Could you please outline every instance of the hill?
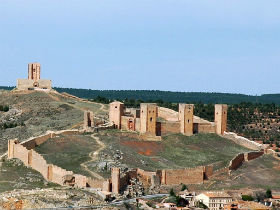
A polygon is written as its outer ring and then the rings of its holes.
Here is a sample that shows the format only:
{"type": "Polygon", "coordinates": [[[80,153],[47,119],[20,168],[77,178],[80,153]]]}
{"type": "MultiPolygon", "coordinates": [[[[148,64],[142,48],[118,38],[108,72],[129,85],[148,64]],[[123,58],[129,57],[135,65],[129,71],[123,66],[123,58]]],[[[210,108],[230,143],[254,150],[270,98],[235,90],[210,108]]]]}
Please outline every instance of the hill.
{"type": "Polygon", "coordinates": [[[127,99],[131,99],[147,101],[152,101],[161,100],[167,102],[179,103],[188,102],[200,102],[205,104],[214,103],[218,103],[235,104],[243,102],[260,103],[271,103],[280,104],[280,94],[267,94],[259,96],[254,96],[242,94],[220,93],[215,93],[193,92],[173,92],[169,91],[149,90],[95,90],[85,89],[63,88],[54,88],[59,92],[65,92],[82,98],[93,99],[99,96],[112,100],[118,99],[122,100],[127,99]]]}
{"type": "Polygon", "coordinates": [[[99,115],[104,116],[106,112],[102,111],[108,106],[95,103],[89,103],[77,100],[78,99],[69,98],[54,92],[50,93],[32,91],[26,92],[20,92],[0,91],[0,106],[8,106],[10,107],[8,111],[4,112],[0,110],[0,155],[4,153],[7,149],[7,139],[19,138],[21,140],[29,138],[33,136],[37,136],[42,134],[49,130],[60,130],[74,128],[82,124],[83,120],[83,110],[89,109],[95,113],[95,115],[99,115]]]}
{"type": "MultiPolygon", "coordinates": [[[[198,103],[200,102],[206,104],[212,103],[216,103],[237,104],[242,102],[259,103],[267,104],[270,103],[280,104],[280,94],[265,94],[258,96],[249,95],[243,94],[223,93],[207,92],[174,92],[170,91],[150,90],[94,90],[88,89],[70,88],[66,88],[54,87],[55,90],[61,93],[64,92],[74,95],[81,98],[94,99],[98,97],[98,96],[106,98],[110,100],[120,100],[131,99],[147,101],[154,101],[161,100],[165,102],[184,103],[190,102],[193,103],[198,103]]],[[[10,86],[0,86],[0,89],[11,90],[16,87],[10,86]]]]}

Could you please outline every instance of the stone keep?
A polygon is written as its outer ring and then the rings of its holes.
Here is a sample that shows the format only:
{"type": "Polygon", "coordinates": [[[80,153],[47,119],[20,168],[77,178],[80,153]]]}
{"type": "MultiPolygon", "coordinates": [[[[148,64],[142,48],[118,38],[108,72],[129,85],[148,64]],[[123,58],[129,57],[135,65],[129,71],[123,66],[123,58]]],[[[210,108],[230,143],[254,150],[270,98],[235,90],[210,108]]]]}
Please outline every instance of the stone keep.
{"type": "Polygon", "coordinates": [[[156,136],[156,127],[158,112],[157,105],[153,103],[141,103],[140,108],[140,133],[145,134],[143,133],[147,133],[151,135],[156,136]]]}
{"type": "Polygon", "coordinates": [[[31,63],[29,64],[28,65],[28,79],[18,79],[17,82],[17,89],[20,90],[35,90],[33,89],[40,90],[44,89],[47,90],[51,90],[52,86],[52,81],[50,80],[41,79],[41,65],[38,63],[31,63]]]}
{"type": "Polygon", "coordinates": [[[193,126],[194,120],[194,105],[192,104],[179,104],[179,112],[180,128],[180,132],[185,135],[189,136],[193,135],[193,130],[194,130],[193,126]]]}
{"type": "Polygon", "coordinates": [[[94,126],[94,116],[93,112],[89,111],[85,111],[84,114],[84,129],[93,128],[94,126]]]}
{"type": "Polygon", "coordinates": [[[222,135],[223,135],[227,128],[227,112],[228,106],[224,104],[216,104],[215,107],[215,117],[216,133],[222,135]]]}
{"type": "Polygon", "coordinates": [[[28,64],[28,79],[31,80],[36,80],[34,81],[40,80],[40,75],[41,67],[39,63],[32,63],[28,64]]]}
{"type": "Polygon", "coordinates": [[[120,102],[116,101],[111,103],[110,102],[109,119],[110,123],[114,124],[117,129],[121,129],[121,116],[125,115],[124,114],[124,104],[120,102]]]}
{"type": "Polygon", "coordinates": [[[111,174],[112,182],[112,193],[117,194],[119,194],[120,190],[120,168],[112,168],[111,174]]]}

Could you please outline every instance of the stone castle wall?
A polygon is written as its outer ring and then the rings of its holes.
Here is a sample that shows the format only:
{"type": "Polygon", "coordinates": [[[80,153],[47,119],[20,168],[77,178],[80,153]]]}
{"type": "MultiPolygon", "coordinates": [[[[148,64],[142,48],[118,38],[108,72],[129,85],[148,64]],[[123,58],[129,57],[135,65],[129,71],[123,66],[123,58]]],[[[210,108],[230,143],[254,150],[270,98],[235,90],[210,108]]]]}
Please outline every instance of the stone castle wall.
{"type": "Polygon", "coordinates": [[[155,172],[151,172],[145,171],[141,169],[137,169],[137,176],[141,176],[139,177],[143,179],[147,182],[150,183],[152,179],[152,177],[157,175],[157,173],[155,172]]]}
{"type": "Polygon", "coordinates": [[[265,149],[265,146],[263,145],[250,140],[244,137],[239,136],[235,133],[231,132],[224,132],[224,133],[223,137],[231,140],[237,144],[238,144],[244,147],[254,150],[260,150],[265,149]]]}
{"type": "Polygon", "coordinates": [[[52,87],[52,81],[50,80],[45,80],[41,79],[36,81],[36,85],[37,87],[34,86],[35,81],[34,80],[22,79],[18,79],[17,82],[17,89],[20,90],[28,90],[34,88],[48,89],[49,91],[52,87]]]}
{"type": "Polygon", "coordinates": [[[261,151],[257,152],[250,152],[246,154],[245,155],[245,160],[248,161],[253,160],[263,155],[264,153],[264,151],[261,151]]]}
{"type": "Polygon", "coordinates": [[[88,183],[89,187],[94,188],[103,188],[103,186],[104,180],[101,180],[93,179],[89,177],[87,177],[87,185],[88,183]]]}
{"type": "Polygon", "coordinates": [[[48,165],[45,159],[40,154],[33,150],[30,150],[29,153],[29,166],[35,170],[42,174],[43,177],[47,180],[48,180],[48,165]]]}
{"type": "Polygon", "coordinates": [[[235,170],[239,168],[245,161],[250,161],[260,157],[264,154],[264,151],[251,151],[253,152],[243,153],[239,154],[230,161],[229,166],[228,165],[229,170],[235,170]]]}
{"type": "Polygon", "coordinates": [[[90,179],[85,176],[79,174],[75,174],[71,171],[68,171],[60,167],[50,164],[49,165],[42,155],[33,150],[36,146],[42,144],[50,138],[52,138],[60,134],[68,135],[72,134],[76,134],[79,132],[76,130],[63,130],[65,131],[52,132],[48,132],[44,135],[37,137],[28,139],[20,144],[17,140],[10,140],[8,146],[8,159],[15,158],[20,159],[24,164],[25,166],[30,167],[35,170],[42,174],[43,177],[47,180],[55,183],[61,185],[65,185],[64,180],[65,182],[65,176],[68,175],[75,177],[75,186],[80,187],[85,187],[88,185],[94,187],[102,188],[104,180],[98,180],[90,179]]]}
{"type": "Polygon", "coordinates": [[[229,170],[235,170],[241,166],[245,160],[244,155],[244,153],[240,154],[239,154],[233,159],[232,159],[229,165],[229,170]]]}
{"type": "Polygon", "coordinates": [[[196,129],[195,127],[197,126],[197,131],[194,133],[214,133],[216,132],[216,128],[215,124],[203,123],[197,123],[195,124],[194,125],[194,129],[196,129]]]}
{"type": "Polygon", "coordinates": [[[28,165],[29,161],[28,162],[29,154],[29,150],[27,149],[22,145],[18,144],[14,144],[13,149],[14,147],[13,158],[15,158],[19,159],[23,162],[25,166],[28,166],[29,164],[28,165]]]}
{"type": "Polygon", "coordinates": [[[180,122],[164,121],[166,122],[160,122],[160,128],[159,128],[161,135],[166,135],[172,133],[180,133],[180,122]]]}
{"type": "Polygon", "coordinates": [[[182,183],[185,184],[200,184],[204,182],[204,168],[202,165],[201,167],[185,169],[169,170],[162,170],[161,173],[161,184],[168,185],[177,185],[182,183]]]}
{"type": "Polygon", "coordinates": [[[158,117],[164,119],[168,121],[175,121],[173,122],[179,121],[179,116],[178,112],[175,111],[167,108],[162,107],[158,107],[158,117]]]}

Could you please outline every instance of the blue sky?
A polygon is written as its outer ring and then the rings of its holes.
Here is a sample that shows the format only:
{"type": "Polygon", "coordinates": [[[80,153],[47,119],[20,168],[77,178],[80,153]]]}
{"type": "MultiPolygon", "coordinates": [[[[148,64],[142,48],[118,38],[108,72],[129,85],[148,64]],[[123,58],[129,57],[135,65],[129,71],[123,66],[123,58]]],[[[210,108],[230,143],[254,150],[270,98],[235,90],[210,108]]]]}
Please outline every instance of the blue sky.
{"type": "Polygon", "coordinates": [[[150,89],[178,91],[245,93],[249,94],[280,93],[280,0],[275,0],[173,0],[0,0],[0,85],[16,85],[16,78],[27,78],[27,63],[36,61],[42,64],[42,78],[52,79],[54,86],[65,87],[99,89],[150,89]]]}

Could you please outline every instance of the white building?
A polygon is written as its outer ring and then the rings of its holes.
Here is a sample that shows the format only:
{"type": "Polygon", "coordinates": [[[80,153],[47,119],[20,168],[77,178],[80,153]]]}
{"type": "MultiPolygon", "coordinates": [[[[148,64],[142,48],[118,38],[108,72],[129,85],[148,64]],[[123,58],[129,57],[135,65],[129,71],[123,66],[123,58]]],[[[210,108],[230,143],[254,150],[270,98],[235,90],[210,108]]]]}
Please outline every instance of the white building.
{"type": "Polygon", "coordinates": [[[227,193],[223,192],[219,191],[221,192],[206,192],[202,193],[195,197],[198,202],[201,202],[207,206],[210,210],[219,210],[224,208],[224,205],[229,203],[233,201],[233,198],[229,195],[227,193]]]}

